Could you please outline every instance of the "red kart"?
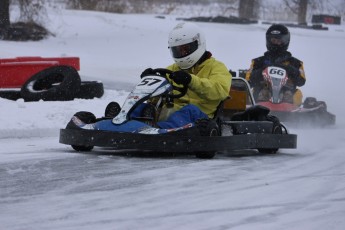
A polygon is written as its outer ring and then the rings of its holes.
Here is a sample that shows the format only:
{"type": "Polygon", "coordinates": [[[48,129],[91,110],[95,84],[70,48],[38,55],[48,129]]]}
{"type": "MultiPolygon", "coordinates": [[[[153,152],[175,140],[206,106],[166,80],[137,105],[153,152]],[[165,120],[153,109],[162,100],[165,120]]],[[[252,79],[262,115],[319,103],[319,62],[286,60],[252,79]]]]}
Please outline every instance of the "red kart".
{"type": "Polygon", "coordinates": [[[257,104],[264,106],[270,109],[271,113],[279,118],[283,122],[292,123],[298,126],[310,125],[313,126],[321,126],[334,125],[337,117],[333,114],[327,111],[327,107],[325,101],[318,101],[313,97],[308,97],[304,100],[303,105],[299,107],[291,103],[284,102],[283,97],[284,88],[286,87],[287,79],[287,74],[284,69],[279,67],[272,66],[266,68],[263,75],[264,79],[268,86],[270,94],[269,100],[263,101],[258,101],[257,104]]]}
{"type": "Polygon", "coordinates": [[[36,101],[40,100],[49,101],[60,101],[72,100],[75,98],[84,98],[89,99],[102,96],[104,92],[103,85],[101,82],[93,81],[81,81],[78,71],[80,68],[80,61],[78,57],[55,57],[51,58],[35,57],[16,57],[18,58],[0,59],[0,97],[8,99],[15,100],[22,98],[26,101],[36,101]]]}

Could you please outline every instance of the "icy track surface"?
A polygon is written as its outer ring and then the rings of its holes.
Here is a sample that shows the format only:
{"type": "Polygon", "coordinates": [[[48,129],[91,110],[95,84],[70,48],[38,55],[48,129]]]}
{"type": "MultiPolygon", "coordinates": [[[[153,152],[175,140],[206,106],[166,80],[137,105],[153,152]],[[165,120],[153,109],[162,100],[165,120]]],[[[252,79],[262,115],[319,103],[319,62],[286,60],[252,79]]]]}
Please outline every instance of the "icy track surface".
{"type": "MultiPolygon", "coordinates": [[[[345,159],[339,148],[345,148],[344,143],[332,149],[333,142],[324,142],[322,135],[317,135],[318,147],[303,144],[299,144],[304,151],[284,151],[277,155],[255,155],[253,151],[235,152],[219,155],[214,160],[200,160],[190,156],[167,156],[163,157],[151,156],[142,157],[136,153],[128,154],[115,154],[99,149],[89,154],[76,153],[68,146],[59,145],[55,137],[1,140],[0,158],[3,159],[0,164],[1,195],[0,200],[0,229],[227,229],[341,229],[345,224],[344,217],[345,194],[344,171],[345,159]]],[[[305,131],[300,137],[300,141],[314,133],[305,131]]],[[[327,134],[333,134],[338,130],[327,130],[327,134]]]]}
{"type": "MultiPolygon", "coordinates": [[[[55,36],[39,42],[14,42],[0,41],[1,58],[23,56],[40,56],[47,57],[80,56],[82,80],[99,80],[104,83],[106,91],[102,98],[90,100],[77,99],[67,102],[31,102],[0,100],[0,230],[7,230],[162,230],[229,230],[341,230],[345,229],[345,111],[342,101],[345,97],[345,78],[343,70],[345,47],[345,30],[343,25],[330,27],[330,31],[317,31],[291,28],[290,51],[298,58],[304,61],[307,82],[303,89],[304,96],[314,96],[327,102],[328,110],[337,115],[337,126],[321,128],[310,127],[289,129],[298,135],[298,148],[289,150],[283,149],[277,155],[259,155],[254,151],[231,152],[220,154],[211,160],[200,160],[191,155],[142,156],[137,153],[115,153],[108,150],[96,149],[90,153],[76,153],[71,147],[58,143],[59,129],[64,127],[75,112],[84,110],[93,112],[98,117],[103,115],[104,109],[110,101],[123,102],[129,91],[138,80],[141,72],[147,67],[158,68],[167,66],[173,62],[166,45],[168,33],[179,22],[170,16],[160,20],[153,15],[125,15],[61,10],[49,13],[51,19],[46,23],[55,36]]],[[[200,23],[207,36],[208,49],[232,70],[249,68],[251,58],[262,55],[265,50],[265,32],[268,26],[263,24],[243,25],[200,23]]]]}

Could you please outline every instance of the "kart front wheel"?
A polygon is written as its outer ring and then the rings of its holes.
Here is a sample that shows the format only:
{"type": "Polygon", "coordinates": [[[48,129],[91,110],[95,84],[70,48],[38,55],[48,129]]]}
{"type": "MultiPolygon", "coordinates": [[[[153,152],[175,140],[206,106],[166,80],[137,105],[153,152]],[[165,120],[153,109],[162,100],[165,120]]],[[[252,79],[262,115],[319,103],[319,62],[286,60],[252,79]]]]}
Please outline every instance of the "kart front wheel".
{"type": "MultiPolygon", "coordinates": [[[[90,124],[95,122],[96,120],[96,118],[94,114],[90,112],[85,111],[81,111],[74,114],[74,117],[76,117],[86,124],[90,124]]],[[[91,151],[94,147],[95,146],[81,145],[71,145],[71,147],[75,150],[79,152],[87,152],[91,151]]],[[[75,123],[72,118],[68,124],[67,123],[66,129],[80,129],[75,123]]]]}

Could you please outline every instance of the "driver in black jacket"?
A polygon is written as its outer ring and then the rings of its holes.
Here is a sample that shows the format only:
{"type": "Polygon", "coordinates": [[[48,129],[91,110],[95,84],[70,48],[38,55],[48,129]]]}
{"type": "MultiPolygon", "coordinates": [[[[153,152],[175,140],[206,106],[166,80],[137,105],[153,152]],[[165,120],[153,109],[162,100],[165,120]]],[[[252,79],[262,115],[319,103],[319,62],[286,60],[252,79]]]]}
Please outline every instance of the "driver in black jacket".
{"type": "Polygon", "coordinates": [[[303,66],[303,62],[293,57],[291,53],[287,51],[290,41],[290,32],[284,25],[278,24],[274,24],[267,29],[266,36],[266,46],[268,51],[265,52],[263,56],[253,59],[250,68],[246,74],[246,78],[253,89],[253,94],[256,101],[269,101],[271,92],[267,87],[267,83],[265,83],[262,72],[269,66],[275,66],[280,67],[286,70],[288,76],[288,80],[284,88],[282,99],[283,102],[292,103],[298,106],[302,104],[302,92],[297,87],[303,86],[306,80],[303,66]]]}

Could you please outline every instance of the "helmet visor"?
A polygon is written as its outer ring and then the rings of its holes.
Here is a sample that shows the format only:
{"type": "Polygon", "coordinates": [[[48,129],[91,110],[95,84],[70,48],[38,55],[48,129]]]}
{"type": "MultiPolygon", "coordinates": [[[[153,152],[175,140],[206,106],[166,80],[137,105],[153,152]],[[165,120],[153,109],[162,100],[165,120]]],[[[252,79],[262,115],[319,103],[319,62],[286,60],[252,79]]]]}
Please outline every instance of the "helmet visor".
{"type": "Polygon", "coordinates": [[[269,43],[273,44],[271,45],[281,46],[285,45],[289,43],[289,35],[269,35],[268,37],[269,43]]]}
{"type": "Polygon", "coordinates": [[[198,49],[198,41],[196,40],[190,43],[185,44],[178,46],[170,47],[172,54],[174,58],[182,58],[187,56],[191,54],[198,49]]]}

